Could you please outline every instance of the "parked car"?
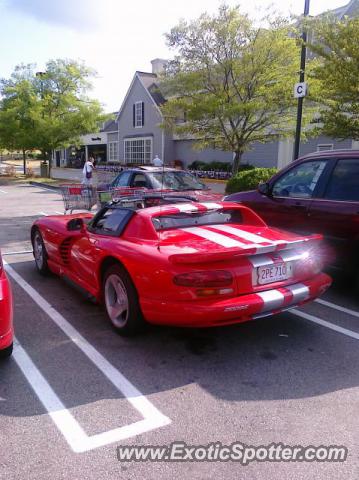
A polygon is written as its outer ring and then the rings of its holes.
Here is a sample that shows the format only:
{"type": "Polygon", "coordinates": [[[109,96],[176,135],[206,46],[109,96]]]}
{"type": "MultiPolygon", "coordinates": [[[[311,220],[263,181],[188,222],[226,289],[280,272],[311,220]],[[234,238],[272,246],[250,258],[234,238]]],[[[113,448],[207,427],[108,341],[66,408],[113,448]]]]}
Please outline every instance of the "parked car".
{"type": "Polygon", "coordinates": [[[135,190],[141,189],[146,190],[160,190],[186,193],[186,195],[190,196],[197,201],[221,200],[222,195],[212,191],[194,175],[187,171],[170,168],[143,166],[144,167],[129,168],[122,171],[117,176],[110,184],[100,184],[97,189],[101,190],[131,188],[135,190]]]}
{"type": "Polygon", "coordinates": [[[247,321],[278,312],[312,300],[324,292],[331,284],[331,278],[322,272],[316,251],[320,246],[321,236],[299,236],[267,227],[264,221],[250,209],[236,203],[220,202],[201,203],[175,200],[171,196],[149,196],[129,199],[109,203],[95,215],[84,213],[77,215],[41,217],[32,225],[31,236],[36,266],[41,275],[51,271],[76,285],[92,299],[103,303],[112,325],[123,335],[131,335],[141,330],[146,322],[191,327],[217,326],[247,321]]]}
{"type": "Polygon", "coordinates": [[[4,269],[0,252],[0,359],[11,355],[13,348],[13,307],[11,287],[4,269]]]}
{"type": "Polygon", "coordinates": [[[292,163],[275,175],[267,182],[259,185],[257,191],[240,192],[225,196],[225,201],[238,202],[255,210],[269,225],[287,229],[302,234],[321,232],[324,236],[328,247],[327,254],[332,265],[354,271],[359,278],[359,151],[351,150],[334,150],[318,152],[303,157],[292,163]]]}

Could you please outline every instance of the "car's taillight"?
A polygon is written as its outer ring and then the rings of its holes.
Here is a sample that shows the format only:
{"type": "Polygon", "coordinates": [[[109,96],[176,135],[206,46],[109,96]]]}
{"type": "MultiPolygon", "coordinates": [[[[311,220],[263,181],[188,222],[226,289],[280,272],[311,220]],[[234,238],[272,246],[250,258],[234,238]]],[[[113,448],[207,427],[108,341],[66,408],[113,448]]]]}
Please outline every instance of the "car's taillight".
{"type": "Polygon", "coordinates": [[[173,281],[176,285],[183,286],[199,288],[200,287],[204,287],[208,288],[215,287],[223,287],[231,285],[233,281],[233,277],[231,273],[227,271],[223,270],[217,270],[215,271],[200,271],[181,274],[174,276],[173,281]]]}

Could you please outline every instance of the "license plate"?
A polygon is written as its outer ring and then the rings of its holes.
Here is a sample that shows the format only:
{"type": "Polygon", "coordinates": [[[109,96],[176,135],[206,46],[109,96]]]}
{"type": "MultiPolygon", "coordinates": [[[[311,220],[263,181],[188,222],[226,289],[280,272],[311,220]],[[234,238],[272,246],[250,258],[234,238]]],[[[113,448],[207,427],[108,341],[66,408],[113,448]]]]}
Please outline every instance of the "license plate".
{"type": "Polygon", "coordinates": [[[292,277],[293,273],[293,266],[291,262],[287,262],[283,263],[280,263],[272,265],[257,267],[257,283],[261,285],[271,283],[282,281],[292,277]]]}

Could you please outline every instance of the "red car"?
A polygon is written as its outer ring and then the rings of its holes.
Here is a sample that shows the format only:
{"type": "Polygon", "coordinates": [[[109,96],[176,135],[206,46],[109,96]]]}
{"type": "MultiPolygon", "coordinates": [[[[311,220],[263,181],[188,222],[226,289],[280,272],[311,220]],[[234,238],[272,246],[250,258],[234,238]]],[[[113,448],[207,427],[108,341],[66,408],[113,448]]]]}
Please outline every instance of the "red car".
{"type": "Polygon", "coordinates": [[[238,202],[253,209],[270,225],[303,234],[318,232],[322,233],[329,248],[328,251],[335,253],[329,257],[330,263],[355,273],[359,280],[359,151],[351,150],[334,150],[317,152],[303,157],[292,163],[279,172],[266,183],[260,184],[257,191],[240,192],[229,195],[224,198],[231,202],[238,202]]]}
{"type": "Polygon", "coordinates": [[[273,314],[309,301],[323,293],[331,284],[330,277],[322,273],[318,252],[321,236],[299,236],[270,228],[250,209],[234,203],[219,203],[173,202],[172,197],[162,198],[155,207],[150,195],[146,199],[135,199],[110,203],[94,216],[88,213],[77,215],[42,217],[34,223],[31,234],[36,266],[40,273],[52,272],[66,278],[98,302],[102,302],[113,325],[121,334],[130,335],[142,329],[146,322],[191,327],[203,327],[223,325],[246,321],[273,314]]]}
{"type": "Polygon", "coordinates": [[[11,287],[2,264],[1,255],[0,253],[0,359],[11,355],[13,348],[13,308],[11,287]]]}

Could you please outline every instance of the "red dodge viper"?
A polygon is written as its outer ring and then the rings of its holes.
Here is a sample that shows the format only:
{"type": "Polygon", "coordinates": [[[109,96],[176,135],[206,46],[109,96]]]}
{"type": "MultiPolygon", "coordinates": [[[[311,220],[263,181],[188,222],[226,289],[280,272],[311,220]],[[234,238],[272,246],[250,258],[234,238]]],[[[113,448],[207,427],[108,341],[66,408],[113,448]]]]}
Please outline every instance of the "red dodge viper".
{"type": "Polygon", "coordinates": [[[141,199],[132,198],[109,203],[95,215],[85,213],[74,215],[42,217],[32,225],[31,235],[36,266],[40,273],[45,274],[49,271],[66,278],[97,302],[103,302],[109,318],[116,329],[123,335],[131,335],[141,330],[146,322],[191,327],[208,327],[247,321],[276,313],[312,300],[324,292],[331,284],[330,277],[321,272],[320,235],[299,236],[267,226],[259,216],[245,206],[230,202],[200,203],[166,197],[149,196],[141,199]]]}
{"type": "Polygon", "coordinates": [[[4,270],[0,253],[0,359],[11,355],[13,348],[13,313],[12,294],[10,284],[4,270]]]}

